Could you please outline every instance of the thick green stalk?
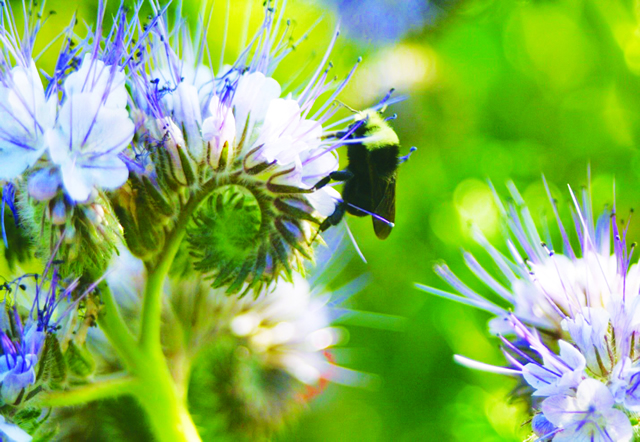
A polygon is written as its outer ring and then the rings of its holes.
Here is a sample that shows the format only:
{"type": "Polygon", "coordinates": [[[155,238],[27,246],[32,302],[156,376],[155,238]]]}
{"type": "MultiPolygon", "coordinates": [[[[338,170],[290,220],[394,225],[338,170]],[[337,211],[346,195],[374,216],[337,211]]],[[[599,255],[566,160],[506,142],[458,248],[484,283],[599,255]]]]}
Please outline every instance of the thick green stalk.
{"type": "Polygon", "coordinates": [[[173,379],[166,364],[166,359],[161,354],[161,358],[150,358],[138,375],[141,385],[139,389],[135,390],[135,396],[145,410],[148,417],[150,426],[159,442],[201,442],[200,437],[188,411],[185,401],[179,395],[173,379]]]}
{"type": "Polygon", "coordinates": [[[98,319],[100,327],[121,358],[128,372],[128,376],[109,379],[67,391],[51,393],[43,398],[43,404],[50,406],[70,406],[126,394],[134,395],[145,410],[152,430],[159,442],[197,442],[201,441],[187,408],[185,393],[185,374],[189,371],[188,366],[180,367],[182,375],[176,385],[162,350],[160,332],[164,283],[186,232],[187,224],[200,205],[222,182],[212,179],[191,195],[175,223],[156,262],[152,264],[147,263],[147,281],[144,294],[140,334],[138,343],[125,322],[107,284],[103,283],[100,287],[104,307],[98,319]]]}
{"type": "Polygon", "coordinates": [[[147,265],[147,283],[145,289],[139,343],[139,351],[143,362],[134,368],[136,376],[141,381],[141,388],[136,391],[135,395],[147,413],[151,427],[160,442],[190,442],[201,441],[186,405],[186,401],[171,374],[161,346],[161,320],[164,283],[186,232],[187,225],[197,209],[204,200],[220,183],[215,180],[211,180],[189,198],[187,204],[183,207],[177,220],[168,236],[162,251],[158,255],[158,261],[153,265],[147,265]]]}

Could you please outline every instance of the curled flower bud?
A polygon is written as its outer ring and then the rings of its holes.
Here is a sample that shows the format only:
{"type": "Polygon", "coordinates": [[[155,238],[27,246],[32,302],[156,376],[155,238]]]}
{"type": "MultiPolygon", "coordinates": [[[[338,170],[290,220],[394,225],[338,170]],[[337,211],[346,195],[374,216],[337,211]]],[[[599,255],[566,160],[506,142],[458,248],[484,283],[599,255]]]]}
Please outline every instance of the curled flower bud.
{"type": "Polygon", "coordinates": [[[66,222],[67,216],[65,202],[61,199],[59,199],[54,202],[53,206],[50,210],[51,214],[51,222],[55,225],[64,225],[66,222]]]}

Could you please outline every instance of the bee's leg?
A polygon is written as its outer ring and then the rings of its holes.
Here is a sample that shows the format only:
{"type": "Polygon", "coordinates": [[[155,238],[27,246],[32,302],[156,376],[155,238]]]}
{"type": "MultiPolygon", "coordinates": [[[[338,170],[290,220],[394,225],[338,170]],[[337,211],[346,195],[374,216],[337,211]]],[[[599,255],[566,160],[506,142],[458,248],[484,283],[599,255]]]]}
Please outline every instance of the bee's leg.
{"type": "Polygon", "coordinates": [[[353,173],[347,169],[340,171],[335,171],[326,176],[313,186],[313,189],[316,190],[320,189],[325,186],[332,181],[338,181],[340,182],[347,181],[353,177],[353,173]]]}
{"type": "Polygon", "coordinates": [[[344,217],[346,213],[346,204],[343,202],[339,202],[336,206],[334,212],[330,215],[320,224],[319,231],[322,232],[326,231],[329,227],[338,225],[344,217]]]}
{"type": "Polygon", "coordinates": [[[320,225],[316,233],[310,243],[312,244],[320,233],[325,231],[329,228],[337,225],[341,222],[344,217],[346,213],[346,209],[347,205],[342,201],[337,203],[334,212],[326,218],[320,225]]]}

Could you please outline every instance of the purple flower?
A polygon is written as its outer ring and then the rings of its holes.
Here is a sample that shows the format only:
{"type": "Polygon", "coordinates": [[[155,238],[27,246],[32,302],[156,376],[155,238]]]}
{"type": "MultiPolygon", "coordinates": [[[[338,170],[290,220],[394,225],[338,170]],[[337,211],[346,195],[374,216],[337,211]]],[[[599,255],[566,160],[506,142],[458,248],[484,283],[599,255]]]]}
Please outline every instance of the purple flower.
{"type": "MultiPolygon", "coordinates": [[[[201,24],[193,35],[188,31],[186,19],[179,17],[171,23],[160,6],[154,3],[157,15],[148,28],[149,49],[142,54],[142,60],[133,70],[130,80],[135,107],[134,113],[140,120],[141,139],[166,149],[172,161],[172,173],[182,184],[186,185],[179,153],[183,149],[206,177],[211,171],[231,174],[242,173],[252,180],[258,179],[272,189],[308,189],[339,166],[335,148],[352,141],[343,134],[354,119],[350,118],[331,124],[326,124],[339,109],[334,102],[353,74],[336,84],[328,78],[327,61],[336,39],[331,41],[325,56],[317,70],[296,94],[288,93],[272,75],[280,60],[293,50],[281,36],[280,22],[281,18],[273,10],[265,9],[265,20],[254,38],[233,65],[222,67],[215,77],[212,67],[205,66],[203,43],[206,39],[205,28],[201,24]],[[319,109],[312,113],[311,107],[319,109]]],[[[328,186],[304,196],[323,217],[333,212],[339,194],[328,186]]]]}
{"type": "Polygon", "coordinates": [[[79,71],[69,76],[65,83],[66,99],[59,110],[56,125],[46,134],[52,163],[60,170],[62,182],[67,193],[75,202],[84,202],[88,200],[94,187],[109,190],[120,187],[128,179],[128,168],[119,155],[131,142],[134,134],[134,125],[126,109],[127,94],[124,84],[124,75],[117,66],[108,66],[87,54],[79,71]]]}
{"type": "MultiPolygon", "coordinates": [[[[32,56],[32,48],[41,24],[40,19],[34,21],[25,16],[25,23],[31,23],[21,40],[14,26],[4,26],[14,22],[11,9],[5,5],[2,9],[5,16],[0,27],[0,43],[2,47],[0,61],[0,180],[13,180],[34,167],[38,169],[30,178],[28,189],[36,200],[50,200],[62,187],[71,200],[79,203],[88,201],[92,193],[100,189],[112,190],[124,184],[128,176],[127,166],[119,156],[132,140],[134,127],[126,109],[128,98],[123,67],[117,64],[124,52],[124,34],[118,31],[111,40],[90,34],[81,44],[82,49],[73,49],[68,45],[63,47],[53,75],[46,77],[49,83],[45,89],[32,56]],[[103,60],[114,61],[107,64],[103,60]]],[[[100,2],[97,29],[101,29],[105,3],[100,2]]],[[[24,6],[25,15],[29,8],[24,6]]]]}
{"type": "Polygon", "coordinates": [[[476,293],[460,280],[443,264],[435,269],[459,294],[451,293],[429,287],[419,286],[431,293],[487,310],[496,316],[490,323],[491,330],[500,336],[509,367],[495,367],[456,356],[457,361],[469,367],[499,373],[520,376],[533,390],[532,397],[547,397],[542,403],[542,412],[547,420],[557,428],[555,433],[538,436],[551,437],[555,440],[630,440],[631,424],[623,409],[630,413],[640,410],[640,364],[637,359],[640,346],[637,337],[640,332],[640,265],[631,263],[632,250],[626,248],[626,226],[621,232],[617,224],[615,210],[605,210],[594,223],[590,197],[585,189],[581,204],[572,192],[574,204],[573,219],[579,243],[578,251],[571,243],[552,199],[551,203],[562,240],[562,252],[554,250],[550,240],[543,243],[527,208],[516,189],[511,184],[510,189],[515,203],[505,206],[498,200],[508,228],[507,243],[510,259],[501,253],[477,233],[476,237],[496,263],[502,275],[496,278],[483,268],[473,256],[465,253],[465,260],[472,271],[511,307],[506,309],[476,293]]]}
{"type": "Polygon", "coordinates": [[[626,414],[619,410],[614,408],[615,401],[609,389],[602,383],[594,379],[585,379],[578,387],[575,395],[558,395],[547,398],[541,405],[542,411],[546,419],[558,428],[557,433],[553,438],[553,442],[565,442],[581,440],[586,440],[596,442],[621,442],[630,441],[633,436],[632,427],[626,414]]]}

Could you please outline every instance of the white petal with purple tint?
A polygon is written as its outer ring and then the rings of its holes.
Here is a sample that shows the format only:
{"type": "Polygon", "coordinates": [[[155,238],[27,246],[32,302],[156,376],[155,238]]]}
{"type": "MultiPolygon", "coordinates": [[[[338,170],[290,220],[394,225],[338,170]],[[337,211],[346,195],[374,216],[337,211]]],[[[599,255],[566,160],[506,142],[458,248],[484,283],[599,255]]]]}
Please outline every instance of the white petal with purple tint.
{"type": "Polygon", "coordinates": [[[244,132],[247,122],[251,127],[251,122],[262,121],[265,117],[271,101],[279,97],[281,93],[281,88],[277,81],[271,78],[267,78],[262,72],[253,72],[255,73],[245,74],[240,78],[233,100],[233,104],[236,122],[236,133],[239,138],[244,132]]]}
{"type": "Polygon", "coordinates": [[[55,111],[55,100],[45,100],[43,84],[32,60],[29,68],[18,66],[13,68],[5,80],[6,84],[0,87],[0,179],[7,180],[15,178],[34,164],[40,158],[46,147],[44,141],[44,134],[53,122],[55,111]]]}
{"type": "Polygon", "coordinates": [[[90,93],[94,94],[100,101],[104,102],[104,106],[122,109],[126,107],[128,95],[125,86],[125,74],[119,66],[115,65],[106,65],[103,61],[93,58],[92,54],[86,54],[80,67],[77,71],[69,75],[65,81],[64,86],[64,90],[67,96],[71,96],[79,94],[90,93]]]}
{"type": "Polygon", "coordinates": [[[633,435],[633,431],[629,419],[623,412],[613,408],[614,399],[608,388],[600,382],[594,379],[586,379],[579,385],[575,395],[559,395],[550,397],[544,400],[541,407],[545,417],[553,424],[562,430],[553,438],[554,442],[580,441],[607,442],[613,441],[620,442],[630,441],[633,435]]]}
{"type": "Polygon", "coordinates": [[[63,182],[66,190],[73,200],[83,202],[89,198],[92,189],[96,186],[108,189],[114,189],[124,184],[128,175],[127,167],[117,155],[124,150],[131,141],[134,133],[134,126],[125,109],[107,108],[101,105],[101,98],[97,94],[81,93],[70,96],[61,109],[56,127],[46,135],[52,161],[60,167],[63,182]]]}

